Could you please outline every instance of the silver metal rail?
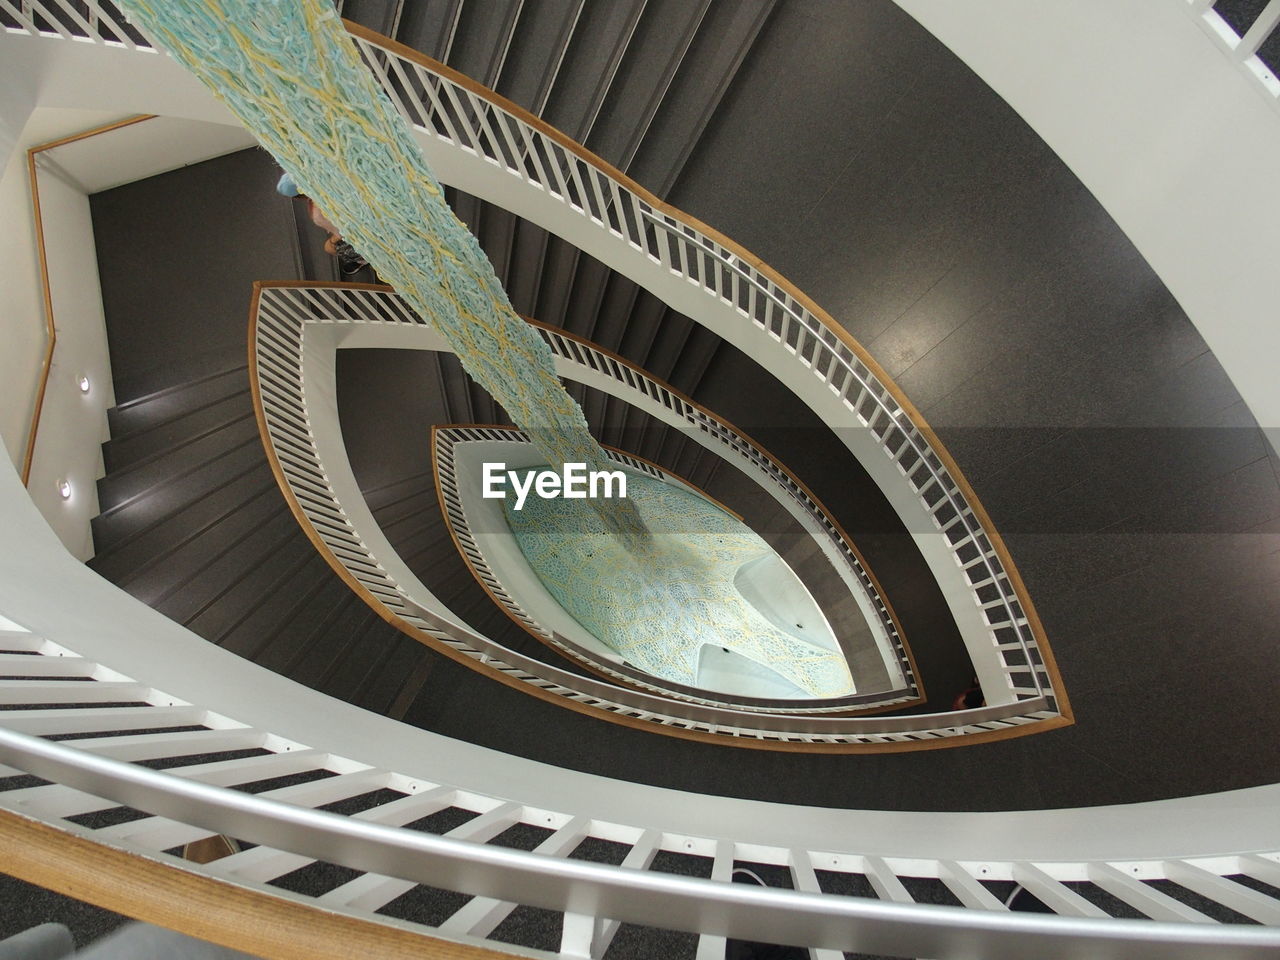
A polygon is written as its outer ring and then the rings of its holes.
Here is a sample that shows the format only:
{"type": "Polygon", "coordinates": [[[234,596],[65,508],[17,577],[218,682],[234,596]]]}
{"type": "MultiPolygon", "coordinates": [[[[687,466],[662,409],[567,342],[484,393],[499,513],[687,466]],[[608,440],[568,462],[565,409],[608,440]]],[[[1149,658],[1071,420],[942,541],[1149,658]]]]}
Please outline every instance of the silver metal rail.
{"type": "Polygon", "coordinates": [[[1236,851],[1221,856],[1136,862],[955,861],[886,858],[857,852],[770,847],[745,836],[732,840],[673,835],[634,824],[523,805],[518,798],[490,797],[372,767],[260,731],[191,704],[181,716],[168,714],[182,702],[140,682],[141,708],[104,705],[95,687],[135,682],[34,633],[0,631],[0,656],[9,679],[0,680],[0,697],[14,705],[68,702],[66,710],[14,709],[0,715],[0,808],[190,871],[230,880],[273,897],[268,881],[315,863],[336,863],[359,873],[313,902],[376,922],[386,922],[377,910],[421,884],[472,896],[437,927],[413,927],[446,938],[487,938],[519,904],[562,912],[561,956],[600,959],[623,922],[695,934],[700,957],[722,956],[726,936],[808,946],[815,960],[836,960],[842,950],[895,955],[1012,960],[1026,958],[1262,958],[1280,949],[1280,899],[1264,890],[1280,881],[1280,853],[1236,851]],[[161,851],[219,832],[261,845],[206,865],[182,861],[161,851]],[[782,870],[792,889],[733,884],[732,867],[743,860],[782,870]],[[711,862],[711,880],[651,870],[660,854],[703,857],[711,862]],[[573,851],[594,838],[623,844],[627,852],[619,867],[573,859],[573,851]],[[532,853],[490,843],[516,824],[542,828],[546,836],[532,853]],[[67,820],[123,806],[147,814],[92,831],[67,820]],[[1009,911],[1003,898],[1014,882],[1058,915],[1009,911]],[[230,788],[271,777],[318,772],[329,774],[259,794],[230,788]],[[380,789],[382,799],[349,817],[314,808],[366,795],[380,789]],[[462,822],[442,835],[407,827],[448,809],[462,822]],[[158,772],[140,763],[195,753],[212,758],[158,772]],[[943,889],[963,906],[931,906],[915,900],[943,889]],[[21,771],[52,782],[35,786],[7,781],[21,771]],[[866,896],[832,895],[855,881],[870,887],[866,896]],[[92,739],[50,742],[78,730],[97,732],[92,739]],[[1215,923],[1229,917],[1253,919],[1264,927],[1215,923]],[[1116,919],[1116,909],[1141,912],[1148,920],[1116,919]],[[180,724],[200,730],[131,732],[180,724]]]}

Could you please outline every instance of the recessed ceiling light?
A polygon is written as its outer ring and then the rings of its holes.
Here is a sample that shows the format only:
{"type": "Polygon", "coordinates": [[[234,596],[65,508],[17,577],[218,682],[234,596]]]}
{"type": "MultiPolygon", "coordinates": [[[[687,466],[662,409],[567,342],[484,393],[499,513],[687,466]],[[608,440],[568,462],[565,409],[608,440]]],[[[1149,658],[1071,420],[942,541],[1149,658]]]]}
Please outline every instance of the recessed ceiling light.
{"type": "Polygon", "coordinates": [[[91,385],[88,376],[83,375],[78,378],[78,385],[81,392],[86,394],[89,393],[91,385]]]}
{"type": "Polygon", "coordinates": [[[63,479],[58,482],[58,491],[63,499],[70,499],[72,495],[72,486],[69,480],[63,479]]]}

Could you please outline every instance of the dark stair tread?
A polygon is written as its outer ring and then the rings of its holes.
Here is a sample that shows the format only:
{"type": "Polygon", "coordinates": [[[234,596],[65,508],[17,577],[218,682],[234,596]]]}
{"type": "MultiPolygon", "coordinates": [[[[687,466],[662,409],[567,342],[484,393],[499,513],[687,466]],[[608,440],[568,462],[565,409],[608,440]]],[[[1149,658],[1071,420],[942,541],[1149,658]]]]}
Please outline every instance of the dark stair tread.
{"type": "Polygon", "coordinates": [[[322,684],[330,675],[337,664],[374,631],[381,629],[394,630],[357,597],[358,607],[347,610],[339,619],[337,628],[329,632],[315,635],[302,660],[295,666],[291,667],[289,675],[294,679],[319,690],[322,684]]]}
{"type": "Polygon", "coordinates": [[[104,513],[145,493],[152,488],[166,484],[191,472],[230,446],[255,440],[260,436],[257,421],[251,411],[240,407],[224,418],[207,425],[203,431],[188,435],[127,466],[114,469],[98,481],[99,504],[104,513]]]}
{"type": "Polygon", "coordinates": [[[408,700],[420,690],[434,662],[438,655],[416,640],[412,640],[408,643],[402,643],[375,676],[368,679],[357,695],[360,705],[375,712],[398,719],[395,708],[399,702],[408,700]]]}
{"type": "Polygon", "coordinates": [[[251,464],[245,472],[210,495],[193,503],[188,510],[165,518],[127,538],[107,540],[95,531],[96,554],[88,564],[107,579],[119,584],[146,571],[150,565],[166,561],[171,551],[176,551],[210,533],[217,525],[231,521],[252,502],[276,500],[284,505],[275,480],[266,462],[251,464]]]}
{"type": "Polygon", "coordinates": [[[181,478],[173,478],[172,482],[152,488],[147,495],[103,512],[92,521],[95,543],[110,547],[120,545],[218,493],[221,488],[237,481],[245,474],[266,465],[265,454],[257,437],[250,437],[181,478]]]}
{"type": "Polygon", "coordinates": [[[237,637],[229,637],[224,646],[238,654],[259,663],[270,662],[286,662],[306,644],[331,609],[355,595],[327,563],[320,558],[320,563],[308,563],[303,575],[299,577],[292,589],[292,605],[283,612],[281,618],[286,628],[269,632],[263,631],[255,635],[238,631],[237,637]]]}
{"type": "Polygon", "coordinates": [[[183,526],[158,530],[141,538],[113,562],[105,564],[104,568],[115,575],[115,582],[146,603],[156,602],[176,586],[201,577],[228,554],[232,555],[231,563],[244,563],[239,554],[241,544],[272,523],[281,530],[288,528],[283,518],[292,515],[271,483],[253,491],[245,501],[220,514],[213,521],[194,528],[183,526]]]}
{"type": "Polygon", "coordinates": [[[544,119],[580,142],[584,140],[606,96],[645,6],[643,0],[618,1],[613,3],[589,4],[585,7],[561,66],[560,73],[543,112],[544,119]]]}
{"type": "Polygon", "coordinates": [[[482,3],[472,2],[464,3],[458,23],[456,35],[448,59],[448,65],[487,87],[494,87],[507,53],[521,8],[520,0],[486,0],[482,3]]]}
{"type": "Polygon", "coordinates": [[[648,0],[585,145],[608,162],[624,170],[665,96],[672,80],[698,30],[709,0],[648,0]]]}
{"type": "Polygon", "coordinates": [[[327,563],[304,537],[304,549],[282,552],[278,561],[257,572],[262,584],[254,601],[238,604],[235,616],[225,623],[214,642],[250,658],[255,658],[266,644],[281,641],[294,629],[293,622],[299,611],[298,606],[299,598],[318,583],[331,584],[347,589],[327,563]]]}
{"type": "Polygon", "coordinates": [[[341,6],[341,14],[343,18],[360,24],[377,33],[387,37],[394,37],[397,24],[406,0],[344,0],[341,6]]]}
{"type": "Polygon", "coordinates": [[[118,400],[123,394],[117,389],[117,404],[108,410],[108,425],[112,438],[122,438],[184,416],[208,405],[249,390],[247,364],[242,362],[195,376],[185,382],[126,400],[118,400]]]}
{"type": "Polygon", "coordinates": [[[169,420],[124,434],[116,435],[103,444],[104,468],[108,474],[131,468],[180,444],[206,433],[210,430],[252,413],[252,404],[248,390],[241,390],[169,420]]]}
{"type": "Polygon", "coordinates": [[[407,3],[402,13],[395,39],[408,46],[438,60],[445,60],[447,51],[456,32],[458,18],[463,6],[463,0],[447,0],[447,2],[428,3],[416,2],[407,3]]]}
{"type": "Polygon", "coordinates": [[[497,92],[535,114],[539,114],[574,32],[584,6],[584,0],[543,0],[536,3],[526,3],[516,24],[516,32],[508,51],[506,61],[496,87],[497,92]]]}
{"type": "Polygon", "coordinates": [[[776,5],[776,0],[736,0],[732,3],[712,3],[650,127],[627,170],[627,174],[665,200],[698,143],[776,5]]]}
{"type": "Polygon", "coordinates": [[[276,564],[290,564],[306,550],[315,551],[287,510],[274,515],[228,545],[228,549],[201,568],[189,570],[185,578],[173,577],[174,588],[152,605],[208,639],[216,638],[228,619],[234,617],[235,604],[250,603],[263,592],[276,564]]]}

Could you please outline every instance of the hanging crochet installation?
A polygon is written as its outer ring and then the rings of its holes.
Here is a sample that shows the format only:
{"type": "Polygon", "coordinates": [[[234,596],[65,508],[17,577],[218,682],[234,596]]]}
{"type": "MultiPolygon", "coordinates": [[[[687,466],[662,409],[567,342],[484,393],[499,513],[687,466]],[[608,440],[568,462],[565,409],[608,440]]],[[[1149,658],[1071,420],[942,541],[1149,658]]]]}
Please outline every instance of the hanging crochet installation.
{"type": "MultiPolygon", "coordinates": [[[[479,243],[451,212],[409,129],[361,59],[329,0],[118,0],[131,20],[211,89],[226,104],[352,244],[425,320],[433,324],[455,350],[468,374],[488,390],[552,464],[583,463],[590,470],[608,469],[608,461],[589,431],[582,412],[558,381],[551,352],[536,331],[515,313],[479,243]]],[[[628,584],[648,582],[642,597],[616,590],[606,601],[618,607],[604,618],[652,635],[636,642],[644,648],[679,629],[686,599],[676,584],[711,580],[710,554],[666,536],[652,536],[631,500],[573,500],[582,536],[610,541],[609,553],[627,568],[628,584]]],[[[698,632],[723,646],[752,634],[745,647],[756,652],[772,638],[785,647],[792,639],[764,626],[743,599],[728,588],[718,592],[698,632]]],[[[831,696],[853,690],[842,656],[826,651],[818,663],[789,674],[812,695],[831,696]]]]}

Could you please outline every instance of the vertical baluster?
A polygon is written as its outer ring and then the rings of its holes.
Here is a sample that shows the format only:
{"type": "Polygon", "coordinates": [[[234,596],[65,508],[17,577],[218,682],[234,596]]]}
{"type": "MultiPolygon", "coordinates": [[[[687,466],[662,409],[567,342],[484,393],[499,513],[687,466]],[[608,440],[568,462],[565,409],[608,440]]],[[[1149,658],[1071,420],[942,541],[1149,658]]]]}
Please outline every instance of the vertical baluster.
{"type": "MultiPolygon", "coordinates": [[[[789,867],[792,878],[794,889],[802,892],[819,894],[823,893],[817,879],[810,854],[802,850],[791,850],[789,856],[789,867]]],[[[810,960],[843,960],[843,951],[823,948],[810,948],[810,960]]]]}
{"type": "MultiPolygon", "coordinates": [[[[721,840],[716,842],[711,879],[716,882],[727,883],[732,882],[732,876],[735,845],[730,841],[721,840]]],[[[726,938],[721,935],[700,934],[698,942],[696,960],[724,960],[726,949],[726,938]]]]}

